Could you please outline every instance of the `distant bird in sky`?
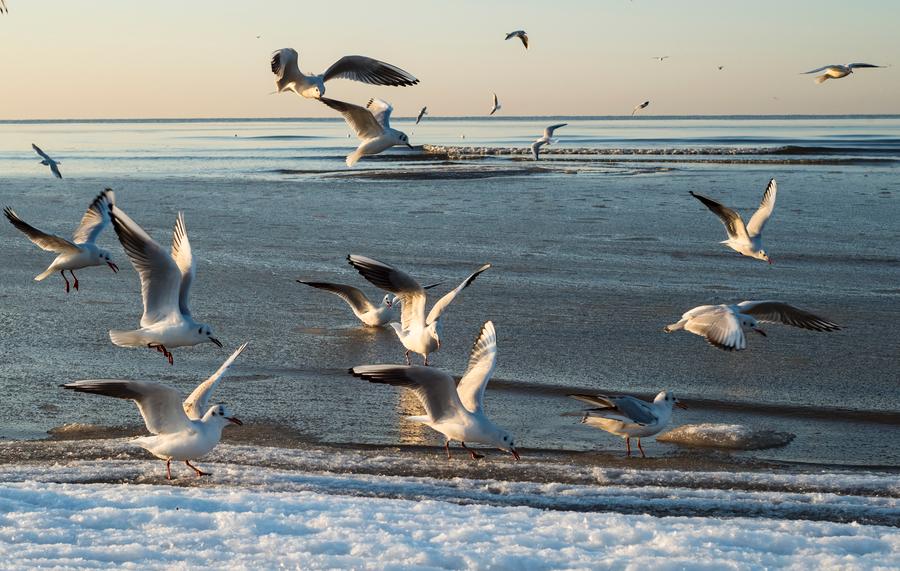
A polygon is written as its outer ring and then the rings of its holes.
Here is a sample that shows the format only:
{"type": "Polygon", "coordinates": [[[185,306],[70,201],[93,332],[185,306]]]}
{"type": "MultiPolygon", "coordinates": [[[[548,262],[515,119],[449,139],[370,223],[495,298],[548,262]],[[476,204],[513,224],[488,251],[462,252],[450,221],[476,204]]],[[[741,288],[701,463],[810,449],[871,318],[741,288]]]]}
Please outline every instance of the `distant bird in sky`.
{"type": "Polygon", "coordinates": [[[32,147],[35,152],[44,159],[39,163],[49,167],[55,177],[61,179],[62,176],[57,165],[61,164],[61,161],[57,161],[52,158],[36,145],[32,142],[32,147]]]}
{"type": "Polygon", "coordinates": [[[671,57],[667,55],[668,56],[655,56],[651,59],[655,59],[659,61],[659,62],[663,62],[666,58],[667,59],[671,57]]]}
{"type": "Polygon", "coordinates": [[[273,53],[271,61],[271,70],[276,76],[275,84],[278,93],[290,90],[301,96],[308,98],[321,98],[325,92],[325,82],[337,78],[347,79],[375,85],[396,86],[409,86],[417,84],[419,80],[407,72],[393,65],[367,57],[355,55],[342,57],[320,75],[303,75],[298,66],[298,52],[291,48],[283,48],[273,53]]]}
{"type": "Polygon", "coordinates": [[[706,305],[696,307],[683,314],[679,321],[664,327],[666,333],[683,330],[705,338],[709,344],[726,351],[743,350],[747,347],[744,330],[755,332],[763,336],[768,335],[758,327],[759,323],[778,323],[815,331],[826,332],[841,330],[836,323],[780,301],[767,300],[765,301],[744,301],[734,305],[706,305]]]}
{"type": "Polygon", "coordinates": [[[0,0],[0,13],[8,13],[8,9],[6,5],[5,0],[0,0]]]}
{"type": "Polygon", "coordinates": [[[261,35],[256,35],[256,39],[260,39],[261,37],[261,35]]]}
{"type": "Polygon", "coordinates": [[[385,101],[375,98],[370,99],[365,108],[352,104],[323,97],[318,100],[341,113],[347,123],[362,142],[355,151],[346,157],[346,163],[348,167],[354,166],[362,156],[377,154],[395,145],[405,145],[412,149],[406,134],[390,127],[389,122],[393,107],[385,101]]]}
{"type": "Polygon", "coordinates": [[[725,66],[721,65],[716,67],[718,68],[717,69],[721,71],[722,70],[724,70],[725,66]]]}
{"type": "Polygon", "coordinates": [[[171,480],[171,460],[183,461],[199,476],[211,475],[193,465],[191,461],[204,456],[213,450],[220,441],[222,430],[230,424],[243,425],[224,404],[209,405],[210,395],[234,361],[249,344],[244,343],[225,361],[215,373],[202,383],[182,403],[180,395],[176,389],[155,382],[122,380],[83,380],[61,385],[66,389],[135,401],[149,431],[153,436],[138,437],[133,442],[157,457],[166,461],[166,478],[171,480]]]}
{"type": "Polygon", "coordinates": [[[634,107],[634,108],[631,115],[634,116],[637,111],[640,110],[645,109],[650,103],[650,101],[648,100],[634,107]]]}
{"type": "Polygon", "coordinates": [[[106,189],[97,196],[85,213],[71,241],[61,237],[43,232],[24,222],[8,206],[4,211],[5,216],[16,228],[22,232],[35,244],[44,250],[59,254],[46,270],[33,279],[40,282],[58,270],[66,282],[65,290],[67,294],[70,290],[70,284],[64,273],[67,269],[74,280],[74,289],[79,290],[79,281],[73,270],[94,266],[108,265],[114,273],[118,272],[118,267],[112,260],[110,252],[96,246],[96,240],[110,221],[109,211],[114,201],[114,194],[111,189],[106,189]]]}
{"type": "Polygon", "coordinates": [[[686,405],[682,403],[671,393],[664,391],[658,394],[652,404],[631,396],[615,396],[576,394],[567,395],[570,397],[597,407],[585,411],[581,422],[625,438],[627,456],[631,456],[630,438],[636,438],[641,457],[645,457],[640,438],[656,435],[669,425],[674,406],[685,409],[686,405]]]}
{"type": "Polygon", "coordinates": [[[821,67],[801,74],[809,74],[818,73],[824,71],[825,73],[819,76],[814,79],[815,83],[820,84],[830,79],[840,79],[852,74],[854,69],[867,68],[880,68],[885,66],[864,63],[852,63],[845,65],[830,65],[821,67]]]}
{"type": "Polygon", "coordinates": [[[711,211],[719,217],[725,227],[728,239],[721,243],[745,256],[766,261],[771,265],[772,261],[762,246],[761,234],[774,209],[777,192],[777,184],[774,178],[769,181],[765,191],[760,206],[750,219],[749,223],[745,225],[741,217],[733,210],[724,206],[720,203],[691,191],[690,194],[702,203],[711,211]]]}
{"type": "Polygon", "coordinates": [[[489,115],[493,115],[496,111],[500,110],[502,106],[500,104],[496,93],[493,93],[493,101],[492,108],[489,114],[489,115]]]}
{"type": "Polygon", "coordinates": [[[508,40],[517,36],[521,41],[526,50],[528,49],[528,45],[529,41],[527,34],[524,30],[518,30],[511,32],[506,35],[505,40],[508,40]]]}
{"type": "Polygon", "coordinates": [[[416,120],[415,124],[418,125],[421,120],[427,113],[427,106],[422,108],[417,117],[416,120]]]}
{"type": "Polygon", "coordinates": [[[531,149],[534,160],[538,161],[541,147],[555,142],[552,137],[556,129],[566,126],[568,123],[560,123],[549,126],[545,128],[543,136],[532,143],[531,149]]]}

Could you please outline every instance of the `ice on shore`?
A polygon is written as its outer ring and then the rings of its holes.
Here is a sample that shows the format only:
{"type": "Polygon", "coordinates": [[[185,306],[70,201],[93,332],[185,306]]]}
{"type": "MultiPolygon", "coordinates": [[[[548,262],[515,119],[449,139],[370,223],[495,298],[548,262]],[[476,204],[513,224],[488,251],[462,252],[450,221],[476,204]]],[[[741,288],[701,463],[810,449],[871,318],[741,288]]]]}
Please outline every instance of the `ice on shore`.
{"type": "Polygon", "coordinates": [[[740,424],[721,424],[706,423],[683,425],[657,436],[657,441],[686,446],[709,447],[736,450],[758,450],[785,446],[793,440],[796,435],[786,432],[781,432],[770,430],[757,430],[740,424]]]}

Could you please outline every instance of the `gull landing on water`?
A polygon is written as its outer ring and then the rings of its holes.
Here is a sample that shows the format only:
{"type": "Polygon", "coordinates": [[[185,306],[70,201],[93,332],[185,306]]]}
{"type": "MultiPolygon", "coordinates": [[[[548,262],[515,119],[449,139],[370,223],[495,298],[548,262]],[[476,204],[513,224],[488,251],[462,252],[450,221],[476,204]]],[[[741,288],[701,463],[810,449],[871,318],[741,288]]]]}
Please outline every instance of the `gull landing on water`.
{"type": "Polygon", "coordinates": [[[318,100],[341,113],[347,123],[362,142],[356,150],[345,158],[348,167],[354,166],[362,156],[377,154],[395,145],[404,145],[412,149],[406,134],[390,127],[389,122],[393,107],[385,101],[375,98],[370,99],[365,108],[341,101],[322,97],[318,100]]]}
{"type": "Polygon", "coordinates": [[[493,115],[496,111],[500,110],[502,106],[500,104],[496,93],[493,93],[493,99],[492,108],[489,114],[489,115],[493,115]]]}
{"type": "Polygon", "coordinates": [[[511,32],[506,35],[505,40],[509,40],[513,38],[519,38],[527,51],[528,47],[529,40],[527,34],[524,30],[517,30],[512,32],[511,32]]]}
{"type": "Polygon", "coordinates": [[[406,350],[406,363],[410,364],[410,351],[424,356],[424,364],[428,366],[428,355],[439,350],[441,346],[442,317],[444,312],[461,291],[467,287],[482,273],[491,267],[491,264],[484,264],[464,280],[461,284],[438,300],[426,317],[425,312],[426,295],[425,290],[415,279],[398,269],[368,257],[356,255],[348,255],[348,261],[363,277],[376,286],[397,295],[402,304],[401,313],[401,323],[390,323],[406,350]]]}
{"type": "Polygon", "coordinates": [[[824,75],[817,76],[814,80],[816,84],[820,84],[830,79],[840,79],[852,74],[854,69],[865,68],[882,68],[883,66],[865,63],[852,63],[845,65],[830,65],[821,67],[801,74],[811,74],[825,71],[824,75]]]}
{"type": "Polygon", "coordinates": [[[561,123],[549,126],[545,128],[543,136],[532,143],[531,148],[532,154],[535,161],[539,160],[540,150],[542,146],[557,142],[558,141],[551,139],[556,129],[566,126],[568,123],[561,123]]]}
{"type": "Polygon", "coordinates": [[[70,284],[64,273],[67,269],[74,280],[74,289],[79,291],[79,280],[73,272],[86,267],[108,265],[114,273],[118,272],[118,267],[111,259],[111,253],[96,246],[95,241],[110,221],[109,210],[114,202],[114,192],[108,188],[97,196],[83,216],[81,221],[74,233],[71,241],[61,237],[43,232],[21,220],[14,211],[7,207],[3,211],[10,223],[23,233],[35,244],[44,250],[59,254],[46,270],[33,279],[40,282],[58,270],[65,281],[65,291],[69,294],[70,284]]]}
{"type": "Polygon", "coordinates": [[[42,157],[41,164],[49,167],[52,173],[56,178],[61,179],[62,177],[61,173],[59,170],[58,166],[62,161],[57,161],[52,158],[36,145],[32,142],[32,148],[38,155],[42,157]]]}
{"type": "Polygon", "coordinates": [[[211,394],[230,366],[249,343],[244,343],[227,359],[213,375],[196,387],[186,400],[182,401],[179,393],[174,389],[154,382],[119,380],[83,380],[62,385],[63,388],[79,392],[96,394],[135,401],[149,431],[153,436],[136,438],[133,442],[157,457],[166,461],[166,478],[171,480],[171,460],[183,461],[199,476],[211,475],[194,466],[190,461],[204,456],[213,450],[220,441],[222,430],[230,424],[243,425],[223,404],[208,405],[211,394]]]}
{"type": "Polygon", "coordinates": [[[759,208],[753,215],[746,226],[740,216],[733,210],[713,200],[689,190],[690,194],[701,202],[710,210],[720,218],[726,229],[728,239],[721,243],[745,256],[766,261],[772,265],[772,261],[762,246],[761,234],[765,225],[772,214],[775,205],[777,190],[777,185],[774,178],[769,181],[759,208]]]}
{"type": "Polygon", "coordinates": [[[826,332],[840,330],[840,326],[830,321],[783,302],[768,300],[766,301],[744,301],[734,305],[705,305],[694,308],[685,313],[679,321],[664,328],[664,332],[668,333],[682,329],[705,338],[709,344],[726,351],[743,350],[747,347],[744,330],[753,331],[763,336],[767,336],[765,332],[758,327],[758,323],[778,323],[815,331],[826,332]]]}
{"type": "Polygon", "coordinates": [[[484,391],[493,373],[496,363],[496,333],[492,322],[488,321],[484,325],[472,348],[467,369],[457,386],[454,380],[450,375],[430,367],[386,365],[371,365],[354,367],[348,372],[369,382],[404,387],[413,391],[426,410],[426,416],[406,417],[411,421],[424,424],[445,436],[445,450],[449,461],[451,457],[449,446],[453,440],[459,441],[463,448],[467,450],[474,461],[484,457],[466,446],[466,441],[485,444],[512,454],[517,462],[520,458],[511,435],[494,424],[485,414],[483,408],[484,391]]]}
{"type": "Polygon", "coordinates": [[[298,52],[291,48],[284,48],[272,53],[271,68],[276,77],[275,82],[278,93],[290,90],[303,97],[310,98],[321,98],[325,93],[325,82],[337,78],[347,79],[374,85],[397,86],[410,86],[418,83],[418,79],[402,69],[387,63],[367,57],[355,55],[342,57],[320,75],[303,75],[298,66],[298,52]]]}
{"type": "Polygon", "coordinates": [[[586,410],[581,422],[625,438],[626,446],[626,456],[631,457],[630,439],[637,437],[637,445],[642,457],[646,457],[641,444],[641,438],[657,435],[669,424],[674,406],[684,409],[688,407],[682,403],[671,393],[664,391],[659,393],[651,404],[631,396],[620,396],[612,397],[601,395],[572,394],[567,396],[598,407],[586,410]]]}
{"type": "Polygon", "coordinates": [[[210,326],[195,322],[188,306],[190,290],[196,271],[196,267],[186,229],[183,214],[179,212],[173,234],[171,254],[167,252],[119,208],[113,206],[110,213],[114,229],[135,270],[140,275],[142,299],[144,311],[140,321],[141,328],[136,330],[109,330],[109,336],[113,344],[122,347],[147,347],[163,354],[172,366],[174,358],[168,348],[191,346],[207,342],[223,347],[222,343],[214,337],[210,326]]]}

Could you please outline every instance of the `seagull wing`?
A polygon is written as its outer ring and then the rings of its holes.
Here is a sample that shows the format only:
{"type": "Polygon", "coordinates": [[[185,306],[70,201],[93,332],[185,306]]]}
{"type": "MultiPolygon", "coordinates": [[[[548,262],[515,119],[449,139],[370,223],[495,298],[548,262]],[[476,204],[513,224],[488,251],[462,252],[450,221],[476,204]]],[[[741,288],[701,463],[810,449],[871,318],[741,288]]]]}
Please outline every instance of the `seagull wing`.
{"type": "Polygon", "coordinates": [[[467,287],[482,273],[491,267],[491,263],[486,263],[471,274],[453,290],[446,294],[434,304],[426,319],[426,325],[433,323],[439,319],[444,311],[460,292],[467,287]]]}
{"type": "Polygon", "coordinates": [[[464,409],[457,393],[455,381],[451,376],[432,367],[418,366],[376,365],[368,365],[355,367],[349,370],[352,375],[374,383],[386,384],[408,388],[417,396],[424,407],[429,418],[435,422],[454,417],[461,413],[464,409]]]}
{"type": "Polygon", "coordinates": [[[65,388],[79,392],[96,394],[135,401],[144,419],[147,429],[153,434],[171,434],[193,429],[193,423],[184,412],[179,393],[174,389],[154,382],[117,380],[83,380],[61,385],[65,388]]]}
{"type": "Polygon", "coordinates": [[[283,48],[273,53],[271,61],[271,69],[276,77],[276,85],[280,90],[292,83],[302,81],[305,77],[300,71],[298,63],[298,55],[297,51],[291,48],[283,48]]]}
{"type": "Polygon", "coordinates": [[[883,66],[865,63],[851,63],[846,66],[851,69],[864,68],[880,68],[885,66],[883,66]]]}
{"type": "Polygon", "coordinates": [[[189,301],[190,289],[196,273],[196,267],[184,220],[183,213],[179,212],[174,229],[171,256],[177,265],[181,275],[178,300],[180,313],[185,316],[190,316],[189,301]]]}
{"type": "Polygon", "coordinates": [[[834,65],[827,65],[822,67],[812,70],[805,72],[800,73],[802,74],[809,74],[818,73],[838,66],[834,65]]]}
{"type": "Polygon", "coordinates": [[[840,326],[831,321],[783,302],[769,300],[765,301],[746,301],[736,304],[740,312],[751,316],[759,321],[771,323],[778,323],[816,331],[830,331],[841,330],[840,326]]]}
{"type": "Polygon", "coordinates": [[[59,179],[63,178],[59,169],[58,164],[56,161],[51,160],[49,164],[50,169],[54,176],[59,179]]]}
{"type": "Polygon", "coordinates": [[[97,196],[86,211],[78,227],[73,234],[73,239],[75,243],[94,243],[99,235],[110,222],[110,217],[109,213],[115,199],[112,189],[106,189],[97,196]]]}
{"type": "Polygon", "coordinates": [[[768,183],[758,210],[753,214],[748,223],[746,229],[750,237],[755,237],[761,234],[765,225],[773,212],[776,200],[777,190],[777,184],[774,178],[768,183]]]}
{"type": "Polygon", "coordinates": [[[415,125],[416,124],[417,125],[425,114],[426,114],[427,107],[423,107],[417,117],[415,125]]]}
{"type": "Polygon", "coordinates": [[[545,143],[544,139],[539,139],[532,143],[531,147],[532,155],[535,161],[539,160],[540,149],[545,143]]]}
{"type": "Polygon", "coordinates": [[[32,143],[32,147],[35,152],[44,159],[48,161],[49,162],[53,162],[53,159],[42,150],[36,144],[32,143]]]}
{"type": "Polygon", "coordinates": [[[523,33],[518,34],[518,36],[522,42],[526,50],[527,50],[529,45],[529,41],[528,37],[526,33],[522,32],[523,33]]]}
{"type": "Polygon", "coordinates": [[[332,293],[340,297],[352,307],[357,313],[365,313],[376,309],[375,307],[363,292],[357,288],[347,285],[323,282],[317,282],[297,280],[297,282],[332,293]]]}
{"type": "Polygon", "coordinates": [[[746,228],[742,219],[735,211],[713,200],[701,195],[697,194],[692,191],[689,191],[691,195],[700,201],[710,210],[720,218],[724,225],[729,238],[749,240],[746,228]]]}
{"type": "Polygon", "coordinates": [[[13,226],[22,232],[35,244],[44,250],[54,252],[58,254],[70,254],[77,253],[81,251],[79,247],[70,241],[58,236],[46,233],[28,224],[19,218],[15,212],[8,207],[4,209],[4,214],[13,226]]]}
{"type": "Polygon", "coordinates": [[[228,370],[235,360],[244,350],[248,346],[249,342],[245,342],[237,348],[227,360],[207,379],[196,387],[194,390],[182,404],[182,408],[189,418],[197,420],[201,419],[210,405],[209,404],[210,397],[218,383],[228,370]]]}
{"type": "Polygon", "coordinates": [[[414,327],[423,327],[425,323],[425,316],[424,312],[426,299],[425,291],[416,280],[404,272],[381,262],[364,256],[354,255],[348,255],[348,262],[366,279],[373,284],[382,289],[393,293],[399,297],[402,304],[401,309],[401,325],[403,330],[408,330],[414,327]]]}
{"type": "Polygon", "coordinates": [[[744,333],[734,313],[727,308],[717,306],[711,311],[702,313],[690,319],[684,327],[687,331],[704,337],[708,343],[716,347],[728,351],[746,349],[746,341],[744,333]]]}
{"type": "Polygon", "coordinates": [[[643,425],[653,424],[657,421],[657,417],[651,406],[646,402],[631,396],[618,396],[612,397],[604,395],[570,394],[569,397],[601,408],[600,409],[589,411],[605,417],[643,425]]]}
{"type": "Polygon", "coordinates": [[[544,138],[548,139],[552,138],[555,130],[559,128],[563,127],[567,125],[567,123],[561,123],[546,127],[544,131],[544,138]]]}
{"type": "Polygon", "coordinates": [[[337,100],[322,97],[318,100],[341,113],[347,123],[355,132],[360,139],[364,140],[380,136],[385,130],[369,110],[359,106],[337,100]]]}
{"type": "Polygon", "coordinates": [[[377,122],[385,129],[390,128],[389,122],[393,107],[389,103],[377,98],[371,98],[368,102],[366,107],[372,114],[377,122]]]}
{"type": "Polygon", "coordinates": [[[476,339],[471,350],[467,369],[457,387],[457,392],[464,407],[474,414],[483,410],[483,400],[485,388],[492,375],[496,365],[497,349],[495,328],[491,321],[487,321],[483,326],[479,335],[476,339]]]}
{"type": "Polygon", "coordinates": [[[342,57],[325,71],[323,75],[323,81],[338,78],[347,79],[375,85],[398,86],[411,86],[416,84],[420,81],[409,73],[391,64],[368,57],[356,55],[342,57]]]}
{"type": "Polygon", "coordinates": [[[179,290],[182,280],[182,273],[172,256],[161,248],[149,235],[117,206],[111,208],[111,220],[119,240],[140,277],[144,312],[141,319],[141,327],[146,327],[163,320],[175,313],[179,313],[179,290]]]}

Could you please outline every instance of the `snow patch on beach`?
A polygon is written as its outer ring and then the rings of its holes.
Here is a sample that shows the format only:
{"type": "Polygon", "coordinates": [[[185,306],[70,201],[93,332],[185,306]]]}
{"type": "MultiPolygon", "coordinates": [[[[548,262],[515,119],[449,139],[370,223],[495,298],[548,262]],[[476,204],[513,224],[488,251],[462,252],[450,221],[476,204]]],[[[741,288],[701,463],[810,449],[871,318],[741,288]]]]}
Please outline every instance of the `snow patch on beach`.
{"type": "Polygon", "coordinates": [[[657,441],[685,446],[708,447],[735,450],[756,450],[773,448],[785,446],[793,440],[795,435],[791,433],[768,430],[756,430],[744,425],[734,424],[721,424],[705,423],[683,425],[658,436],[657,441]]]}

